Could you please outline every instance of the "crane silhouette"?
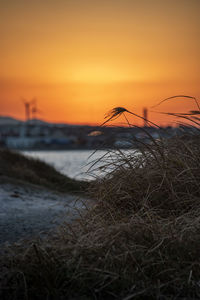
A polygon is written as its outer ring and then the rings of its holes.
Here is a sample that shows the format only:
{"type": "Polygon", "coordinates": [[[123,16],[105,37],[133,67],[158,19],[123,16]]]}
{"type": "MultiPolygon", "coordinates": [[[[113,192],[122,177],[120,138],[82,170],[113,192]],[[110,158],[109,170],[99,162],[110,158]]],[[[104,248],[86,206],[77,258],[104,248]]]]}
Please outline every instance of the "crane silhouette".
{"type": "Polygon", "coordinates": [[[32,119],[35,120],[37,119],[37,115],[38,113],[42,113],[42,111],[37,108],[37,100],[38,99],[34,98],[33,99],[28,101],[27,99],[22,98],[22,101],[24,105],[25,109],[25,118],[26,122],[28,122],[32,119]]]}
{"type": "Polygon", "coordinates": [[[25,109],[25,120],[28,122],[30,119],[30,108],[33,102],[33,100],[31,100],[29,101],[23,98],[22,97],[22,101],[24,105],[25,109]]]}

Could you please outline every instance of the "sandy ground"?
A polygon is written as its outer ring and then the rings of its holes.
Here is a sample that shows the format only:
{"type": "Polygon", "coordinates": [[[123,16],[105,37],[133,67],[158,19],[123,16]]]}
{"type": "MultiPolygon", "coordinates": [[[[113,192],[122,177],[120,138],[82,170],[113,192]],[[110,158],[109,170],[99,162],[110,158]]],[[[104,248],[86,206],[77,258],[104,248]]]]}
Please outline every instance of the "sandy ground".
{"type": "Polygon", "coordinates": [[[10,243],[16,242],[20,239],[24,239],[32,237],[43,237],[51,230],[55,230],[58,225],[67,220],[69,222],[78,216],[78,210],[81,210],[85,208],[84,202],[87,200],[80,197],[68,194],[62,194],[29,184],[21,184],[13,182],[0,182],[0,246],[10,243]]]}

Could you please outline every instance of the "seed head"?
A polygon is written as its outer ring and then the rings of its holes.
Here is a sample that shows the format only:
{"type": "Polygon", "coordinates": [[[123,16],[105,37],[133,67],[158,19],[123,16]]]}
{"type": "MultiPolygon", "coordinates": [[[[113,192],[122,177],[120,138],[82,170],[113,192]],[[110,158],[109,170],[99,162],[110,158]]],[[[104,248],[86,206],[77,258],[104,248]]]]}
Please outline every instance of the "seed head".
{"type": "Polygon", "coordinates": [[[122,107],[115,107],[106,114],[105,118],[109,118],[112,119],[117,117],[121,115],[122,113],[127,112],[128,112],[128,110],[122,107]]]}

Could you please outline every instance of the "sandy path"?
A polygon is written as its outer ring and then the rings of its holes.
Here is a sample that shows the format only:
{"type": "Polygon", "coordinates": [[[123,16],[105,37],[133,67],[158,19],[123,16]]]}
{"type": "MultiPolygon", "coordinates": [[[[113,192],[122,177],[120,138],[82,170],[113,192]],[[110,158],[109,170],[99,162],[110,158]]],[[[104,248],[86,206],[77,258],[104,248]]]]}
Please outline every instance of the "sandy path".
{"type": "Polygon", "coordinates": [[[42,188],[27,184],[10,183],[0,182],[0,243],[1,245],[7,242],[15,242],[23,238],[28,238],[34,236],[44,236],[50,229],[54,229],[66,219],[69,221],[77,217],[78,214],[77,209],[84,209],[83,199],[78,198],[77,196],[66,194],[61,194],[42,188]]]}

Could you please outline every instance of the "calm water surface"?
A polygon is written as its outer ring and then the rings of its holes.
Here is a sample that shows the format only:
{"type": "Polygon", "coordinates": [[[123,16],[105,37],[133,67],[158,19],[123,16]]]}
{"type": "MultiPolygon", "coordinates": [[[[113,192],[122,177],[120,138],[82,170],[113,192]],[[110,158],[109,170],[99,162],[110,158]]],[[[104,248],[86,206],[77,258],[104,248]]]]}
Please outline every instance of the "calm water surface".
{"type": "Polygon", "coordinates": [[[24,151],[23,153],[27,156],[37,158],[48,163],[49,164],[54,166],[57,170],[66,175],[72,178],[90,180],[94,179],[94,175],[100,175],[101,172],[99,168],[104,163],[102,162],[98,163],[92,167],[95,161],[104,156],[108,152],[106,151],[100,150],[94,153],[94,150],[69,150],[65,151],[24,151]],[[89,168],[96,169],[93,173],[89,168]]]}

